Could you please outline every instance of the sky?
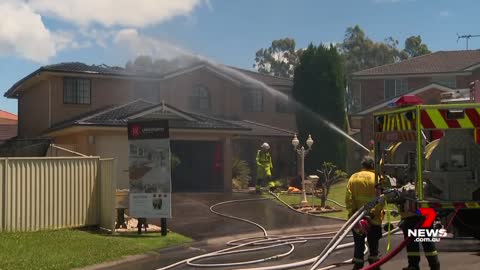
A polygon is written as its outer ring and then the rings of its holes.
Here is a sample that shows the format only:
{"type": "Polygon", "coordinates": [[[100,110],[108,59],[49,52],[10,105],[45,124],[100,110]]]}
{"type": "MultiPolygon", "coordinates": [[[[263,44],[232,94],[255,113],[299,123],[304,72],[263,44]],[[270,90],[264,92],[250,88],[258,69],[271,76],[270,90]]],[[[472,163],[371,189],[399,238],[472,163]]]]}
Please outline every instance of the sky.
{"type": "MultiPolygon", "coordinates": [[[[149,54],[155,57],[169,59],[181,52],[196,53],[220,63],[252,70],[255,52],[260,48],[267,48],[274,39],[290,37],[295,39],[299,48],[305,47],[310,43],[318,44],[342,41],[347,27],[359,25],[372,40],[381,41],[390,35],[402,43],[406,37],[419,34],[432,51],[465,49],[465,39],[457,41],[457,34],[480,34],[478,13],[480,1],[474,0],[174,0],[0,0],[0,92],[4,93],[17,81],[42,66],[55,63],[77,61],[89,64],[102,64],[124,66],[126,62],[138,55],[149,54]]],[[[0,97],[0,109],[17,113],[17,103],[15,99],[7,99],[0,97]]],[[[480,49],[480,37],[470,39],[469,49],[480,49]]]]}

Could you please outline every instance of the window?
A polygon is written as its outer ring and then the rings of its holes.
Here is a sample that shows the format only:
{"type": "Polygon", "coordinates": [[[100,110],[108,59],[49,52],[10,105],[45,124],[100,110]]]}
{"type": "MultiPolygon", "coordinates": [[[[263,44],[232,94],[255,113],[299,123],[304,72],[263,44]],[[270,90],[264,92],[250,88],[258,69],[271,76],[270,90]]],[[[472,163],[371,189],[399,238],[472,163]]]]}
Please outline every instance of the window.
{"type": "Polygon", "coordinates": [[[246,90],[246,92],[243,101],[243,106],[245,111],[250,112],[259,112],[263,111],[263,98],[262,93],[260,90],[254,89],[250,89],[252,90],[246,90]]]}
{"type": "Polygon", "coordinates": [[[208,88],[202,85],[197,85],[193,90],[193,92],[190,100],[191,104],[191,108],[194,110],[203,111],[209,111],[210,109],[210,97],[209,93],[208,88]]]}
{"type": "Polygon", "coordinates": [[[433,77],[432,79],[432,83],[435,83],[455,89],[456,87],[456,77],[433,77]]]}
{"type": "Polygon", "coordinates": [[[91,94],[91,83],[89,79],[73,78],[64,78],[64,104],[90,104],[91,94]]]}
{"type": "Polygon", "coordinates": [[[385,100],[387,100],[403,94],[407,92],[408,92],[408,84],[406,79],[389,79],[384,81],[384,96],[385,100]]]}
{"type": "Polygon", "coordinates": [[[349,111],[349,112],[354,113],[360,111],[362,107],[361,100],[361,96],[362,86],[361,82],[357,81],[354,81],[348,86],[347,91],[346,99],[347,103],[347,107],[349,111]]]}

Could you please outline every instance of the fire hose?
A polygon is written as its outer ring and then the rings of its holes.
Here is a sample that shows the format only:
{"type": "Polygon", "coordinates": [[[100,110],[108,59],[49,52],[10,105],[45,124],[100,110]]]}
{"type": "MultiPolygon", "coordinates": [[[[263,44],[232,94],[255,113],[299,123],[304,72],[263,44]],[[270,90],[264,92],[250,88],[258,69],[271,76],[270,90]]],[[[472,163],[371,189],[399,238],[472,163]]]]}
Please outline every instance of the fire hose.
{"type": "MultiPolygon", "coordinates": [[[[343,225],[339,231],[314,234],[308,234],[284,236],[276,236],[268,235],[267,230],[259,224],[249,220],[215,211],[215,207],[231,203],[235,203],[264,200],[267,200],[271,198],[254,198],[256,199],[237,200],[222,202],[211,206],[210,211],[214,214],[250,224],[259,228],[263,233],[263,237],[251,237],[234,240],[227,243],[229,247],[224,249],[197,256],[163,267],[157,270],[167,270],[183,264],[194,267],[225,267],[240,266],[265,262],[285,257],[293,253],[296,244],[312,240],[330,239],[330,241],[319,256],[306,260],[293,263],[263,267],[247,268],[249,270],[269,270],[288,269],[315,264],[319,265],[335,250],[353,246],[353,242],[339,245],[359,220],[363,218],[366,213],[365,208],[360,209],[346,222],[343,225]],[[246,261],[227,263],[198,263],[197,261],[204,259],[250,252],[270,249],[282,247],[283,246],[289,247],[288,251],[275,255],[264,258],[246,261]],[[336,233],[333,237],[326,235],[331,235],[336,233]]],[[[343,263],[348,263],[352,260],[346,260],[346,261],[328,266],[320,269],[331,269],[343,263]]],[[[379,201],[376,200],[366,207],[375,206],[379,201]]],[[[397,229],[390,233],[395,233],[397,229]]]]}
{"type": "MultiPolygon", "coordinates": [[[[406,246],[415,238],[411,237],[405,237],[403,241],[393,250],[383,257],[378,261],[368,266],[361,269],[362,270],[371,270],[375,269],[379,267],[391,259],[395,256],[406,246]]],[[[419,222],[413,229],[417,229],[421,227],[421,222],[419,222]]]]}

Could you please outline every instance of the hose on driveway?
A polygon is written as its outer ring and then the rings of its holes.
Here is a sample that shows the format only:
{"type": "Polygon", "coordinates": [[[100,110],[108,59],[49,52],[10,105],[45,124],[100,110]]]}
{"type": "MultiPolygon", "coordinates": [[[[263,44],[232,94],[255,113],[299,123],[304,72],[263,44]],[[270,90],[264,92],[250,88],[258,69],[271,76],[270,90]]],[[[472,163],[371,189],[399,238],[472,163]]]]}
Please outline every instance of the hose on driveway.
{"type": "MultiPolygon", "coordinates": [[[[330,240],[320,255],[309,259],[287,264],[246,268],[240,268],[244,270],[272,270],[289,269],[316,264],[316,267],[320,265],[333,251],[350,247],[354,245],[354,242],[340,244],[345,238],[354,226],[366,214],[363,208],[356,212],[338,231],[334,231],[311,234],[298,234],[282,236],[269,235],[266,229],[261,225],[253,221],[243,218],[219,212],[214,208],[224,205],[235,203],[241,203],[274,199],[280,199],[272,193],[273,198],[262,198],[246,199],[226,201],[215,204],[210,207],[210,211],[214,214],[249,224],[256,227],[262,232],[263,236],[242,238],[227,242],[227,248],[192,257],[164,267],[156,270],[167,270],[182,265],[186,265],[199,268],[230,267],[239,267],[256,264],[279,259],[289,256],[294,252],[296,244],[302,244],[308,241],[321,240],[330,240]],[[246,253],[255,252],[283,248],[282,252],[262,258],[241,261],[221,263],[201,263],[200,260],[203,260],[246,253]]],[[[311,268],[311,269],[324,270],[335,268],[340,264],[351,263],[351,259],[343,262],[335,264],[322,268],[311,268]]],[[[368,252],[367,245],[364,253],[368,252]]],[[[397,227],[392,233],[398,231],[397,227]]],[[[313,216],[318,216],[320,215],[309,214],[313,216]]]]}

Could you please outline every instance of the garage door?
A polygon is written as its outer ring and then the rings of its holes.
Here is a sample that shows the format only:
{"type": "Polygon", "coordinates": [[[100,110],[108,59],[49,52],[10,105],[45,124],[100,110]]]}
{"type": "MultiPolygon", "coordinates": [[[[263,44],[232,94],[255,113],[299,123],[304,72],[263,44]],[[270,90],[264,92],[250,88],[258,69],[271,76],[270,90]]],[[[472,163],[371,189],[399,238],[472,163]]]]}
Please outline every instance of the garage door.
{"type": "Polygon", "coordinates": [[[216,192],[223,191],[223,154],[220,142],[185,141],[171,141],[171,152],[180,159],[180,164],[172,171],[172,188],[174,192],[216,192]]]}

